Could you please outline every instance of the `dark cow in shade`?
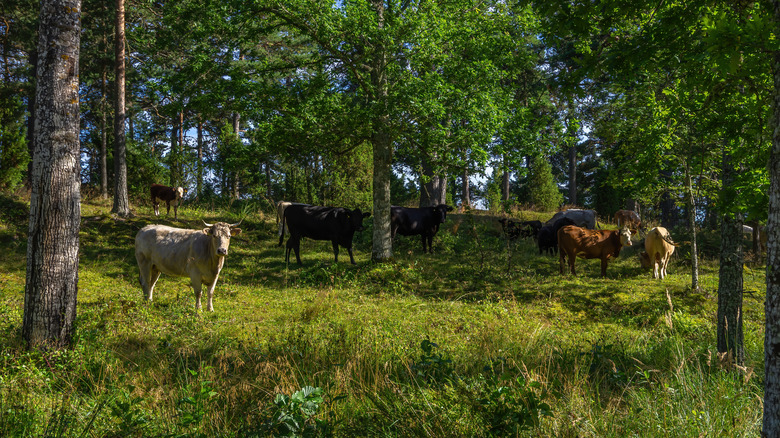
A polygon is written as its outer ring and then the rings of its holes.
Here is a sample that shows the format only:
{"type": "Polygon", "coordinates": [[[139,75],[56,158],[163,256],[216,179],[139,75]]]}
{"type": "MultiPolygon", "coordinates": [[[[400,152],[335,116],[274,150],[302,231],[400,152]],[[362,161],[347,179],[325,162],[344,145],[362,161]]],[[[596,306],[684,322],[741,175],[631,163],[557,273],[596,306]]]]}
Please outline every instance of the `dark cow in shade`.
{"type": "Polygon", "coordinates": [[[520,222],[509,219],[503,218],[498,220],[501,224],[503,230],[507,237],[511,240],[518,238],[523,238],[532,237],[536,241],[539,230],[542,228],[542,222],[537,220],[520,222]]]}
{"type": "Polygon", "coordinates": [[[154,210],[156,216],[159,216],[159,201],[166,201],[167,211],[166,216],[170,213],[171,202],[173,202],[174,208],[175,219],[177,219],[177,212],[178,206],[183,198],[184,190],[182,187],[170,187],[152,183],[150,191],[154,210]]]}
{"type": "Polygon", "coordinates": [[[453,207],[443,204],[432,207],[410,208],[391,206],[391,238],[394,239],[396,234],[406,236],[421,235],[423,252],[432,252],[432,239],[436,234],[441,224],[445,222],[447,212],[452,211],[453,207]]]}
{"type": "Polygon", "coordinates": [[[277,204],[277,215],[276,220],[278,227],[278,235],[281,237],[283,233],[283,227],[282,223],[284,219],[284,212],[287,207],[291,205],[309,205],[309,204],[289,202],[285,201],[279,201],[277,204]]]}
{"type": "Polygon", "coordinates": [[[619,228],[625,227],[638,229],[642,229],[642,224],[641,220],[639,216],[635,211],[629,210],[618,210],[614,216],[614,220],[619,228]]]}
{"type": "Polygon", "coordinates": [[[539,249],[539,253],[547,252],[550,254],[554,254],[558,249],[557,232],[561,227],[569,225],[575,225],[575,222],[571,218],[563,217],[557,220],[554,224],[542,226],[537,235],[537,242],[539,249]]]}
{"type": "Polygon", "coordinates": [[[290,236],[287,241],[285,261],[289,262],[290,252],[294,250],[298,265],[302,265],[299,254],[301,238],[305,237],[315,240],[328,240],[332,242],[335,261],[338,262],[339,245],[347,249],[349,254],[351,263],[356,264],[353,257],[352,244],[353,236],[356,231],[361,231],[365,228],[362,223],[363,219],[370,216],[369,212],[363,213],[359,208],[354,210],[338,207],[327,207],[298,204],[291,204],[284,209],[281,234],[279,240],[279,246],[283,244],[285,225],[289,230],[290,236]]]}
{"type": "Polygon", "coordinates": [[[565,217],[573,220],[576,226],[592,229],[596,229],[596,222],[597,216],[595,210],[574,209],[570,209],[558,212],[549,220],[544,225],[553,225],[558,220],[565,217]]]}
{"type": "Polygon", "coordinates": [[[173,276],[189,277],[194,291],[196,309],[201,310],[202,285],[206,285],[208,298],[207,311],[213,311],[213,291],[227,255],[231,237],[241,233],[241,228],[235,228],[239,225],[220,222],[211,225],[204,222],[206,228],[197,230],[175,228],[157,224],[144,226],[137,234],[135,241],[135,253],[140,272],[139,279],[145,298],[152,302],[155,285],[162,273],[173,276]]]}
{"type": "Polygon", "coordinates": [[[632,246],[631,237],[637,231],[626,228],[619,230],[591,230],[571,225],[560,228],[557,234],[559,250],[560,274],[564,274],[564,265],[568,256],[568,262],[572,275],[576,275],[575,266],[575,261],[577,257],[588,259],[601,258],[601,276],[605,278],[608,260],[618,256],[623,246],[632,246]]]}

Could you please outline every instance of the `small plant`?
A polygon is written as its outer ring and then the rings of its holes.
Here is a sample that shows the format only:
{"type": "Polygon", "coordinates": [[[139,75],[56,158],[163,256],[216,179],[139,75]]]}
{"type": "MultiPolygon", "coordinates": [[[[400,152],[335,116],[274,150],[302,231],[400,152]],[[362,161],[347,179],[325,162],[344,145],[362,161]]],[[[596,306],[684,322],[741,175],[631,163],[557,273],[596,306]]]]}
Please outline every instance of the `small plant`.
{"type": "Polygon", "coordinates": [[[486,393],[478,401],[489,429],[491,436],[515,436],[521,431],[530,430],[539,426],[543,417],[552,417],[552,411],[549,405],[543,401],[548,393],[542,389],[540,396],[535,391],[542,386],[539,383],[519,375],[512,379],[507,380],[492,378],[487,380],[486,393]]]}
{"type": "Polygon", "coordinates": [[[139,406],[143,400],[141,397],[131,397],[134,387],[130,386],[127,390],[123,390],[119,398],[113,401],[109,406],[112,414],[119,422],[118,428],[113,432],[114,436],[136,436],[143,435],[143,431],[149,426],[149,419],[147,415],[139,406]]]}
{"type": "Polygon", "coordinates": [[[440,354],[433,351],[439,346],[427,339],[422,341],[420,346],[423,352],[420,356],[420,360],[413,363],[412,368],[415,372],[417,377],[421,378],[428,383],[432,383],[453,380],[455,373],[453,367],[452,360],[445,358],[440,354]]]}
{"type": "MultiPolygon", "coordinates": [[[[211,381],[202,380],[195,384],[187,384],[185,391],[190,394],[180,399],[178,403],[179,419],[178,425],[185,429],[193,427],[199,429],[204,417],[209,404],[209,400],[217,394],[211,386],[211,381]]],[[[199,374],[198,371],[188,369],[188,371],[193,378],[197,378],[199,374]]],[[[195,434],[187,436],[200,436],[203,434],[195,434]]]]}
{"type": "Polygon", "coordinates": [[[327,421],[315,418],[324,402],[324,391],[318,387],[307,386],[289,396],[282,393],[276,395],[273,405],[267,418],[258,431],[248,432],[243,436],[269,436],[292,437],[327,437],[332,435],[331,428],[327,421]]]}

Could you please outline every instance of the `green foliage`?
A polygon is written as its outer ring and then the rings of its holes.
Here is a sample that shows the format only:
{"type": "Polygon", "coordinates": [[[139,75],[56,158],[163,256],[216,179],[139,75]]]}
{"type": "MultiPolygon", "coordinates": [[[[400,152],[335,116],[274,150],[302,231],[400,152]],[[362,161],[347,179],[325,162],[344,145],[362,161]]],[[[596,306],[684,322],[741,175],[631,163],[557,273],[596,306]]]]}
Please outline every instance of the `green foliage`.
{"type": "Polygon", "coordinates": [[[0,93],[0,190],[11,192],[23,181],[30,158],[26,142],[25,111],[21,98],[13,95],[9,96],[4,93],[0,93]]]}
{"type": "Polygon", "coordinates": [[[437,383],[446,383],[455,378],[453,365],[451,359],[443,357],[440,353],[433,351],[438,348],[438,344],[432,342],[426,339],[421,342],[420,347],[422,351],[419,360],[415,360],[411,367],[417,377],[430,384],[437,383]]]}
{"type": "Polygon", "coordinates": [[[306,386],[289,396],[282,393],[277,394],[261,428],[256,431],[248,432],[243,436],[256,436],[305,437],[325,437],[332,436],[332,430],[330,425],[327,421],[316,418],[325,402],[324,391],[318,387],[306,386]]]}
{"type": "Polygon", "coordinates": [[[532,430],[539,427],[543,418],[553,416],[550,406],[544,400],[548,395],[540,383],[512,373],[505,373],[499,377],[493,376],[486,379],[477,402],[483,411],[483,415],[488,426],[489,436],[515,436],[522,431],[532,430]],[[541,390],[541,394],[536,393],[541,390]]]}
{"type": "Polygon", "coordinates": [[[539,209],[548,210],[553,210],[558,208],[563,202],[563,197],[553,177],[551,167],[548,161],[543,156],[535,156],[532,160],[528,181],[528,185],[530,190],[530,203],[539,209]]]}

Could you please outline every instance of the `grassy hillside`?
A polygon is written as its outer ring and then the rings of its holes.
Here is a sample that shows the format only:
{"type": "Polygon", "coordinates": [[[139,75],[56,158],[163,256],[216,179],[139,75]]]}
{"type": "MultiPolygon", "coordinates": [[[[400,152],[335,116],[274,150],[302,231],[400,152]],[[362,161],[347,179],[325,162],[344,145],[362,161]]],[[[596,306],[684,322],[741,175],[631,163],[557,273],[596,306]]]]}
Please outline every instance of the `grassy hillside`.
{"type": "MultiPolygon", "coordinates": [[[[747,369],[736,372],[722,367],[714,351],[717,278],[716,236],[706,235],[701,280],[705,293],[691,293],[688,250],[681,247],[672,259],[667,280],[655,280],[641,267],[633,247],[609,266],[606,279],[599,278],[599,260],[577,261],[579,277],[558,274],[558,257],[540,256],[530,240],[507,244],[494,217],[478,214],[451,215],[434,242],[434,255],[421,254],[420,239],[397,237],[394,263],[370,264],[370,228],[356,236],[356,267],[349,264],[345,251],[335,265],[329,242],[302,241],[303,266],[285,265],[273,216],[246,205],[215,211],[184,205],[178,222],[151,216],[149,206],[139,208],[131,220],[112,220],[107,202],[83,204],[77,334],[73,349],[59,352],[27,352],[20,336],[24,291],[27,206],[20,201],[2,197],[0,204],[0,344],[0,429],[12,436],[362,436],[559,436],[563,437],[692,436],[759,436],[762,399],[764,268],[750,265],[745,272],[745,333],[747,369]],[[200,220],[233,222],[246,215],[215,290],[215,313],[197,313],[188,279],[161,276],[152,304],[143,301],[133,249],[134,233],[150,222],[200,229],[200,220]]],[[[517,216],[545,219],[550,215],[521,212],[517,216]]]]}

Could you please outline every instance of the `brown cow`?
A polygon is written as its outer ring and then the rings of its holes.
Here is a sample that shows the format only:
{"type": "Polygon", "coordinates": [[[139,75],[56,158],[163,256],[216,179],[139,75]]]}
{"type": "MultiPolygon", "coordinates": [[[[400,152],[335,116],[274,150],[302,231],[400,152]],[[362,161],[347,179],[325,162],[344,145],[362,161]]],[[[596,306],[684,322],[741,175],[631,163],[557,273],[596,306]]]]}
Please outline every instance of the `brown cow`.
{"type": "Polygon", "coordinates": [[[639,216],[635,211],[629,210],[618,210],[614,216],[614,220],[618,227],[620,228],[624,227],[640,229],[642,228],[641,220],[639,216]]]}
{"type": "Polygon", "coordinates": [[[230,224],[219,222],[211,225],[204,222],[205,228],[201,230],[181,229],[156,224],[146,226],[138,232],[135,241],[135,253],[140,272],[139,278],[146,300],[152,301],[154,287],[162,272],[172,276],[189,277],[195,294],[195,308],[201,310],[202,285],[206,284],[208,300],[207,309],[213,311],[213,291],[227,255],[231,236],[242,233],[240,228],[235,228],[238,224],[230,224]]]}
{"type": "Polygon", "coordinates": [[[641,262],[643,267],[649,268],[652,260],[653,272],[653,278],[665,278],[666,274],[666,269],[670,258],[674,251],[676,245],[672,240],[670,235],[667,229],[663,227],[655,227],[649,231],[645,238],[645,252],[640,253],[641,262]]]}
{"type": "Polygon", "coordinates": [[[177,210],[184,194],[184,189],[181,187],[174,188],[157,184],[151,184],[151,195],[154,211],[156,216],[159,216],[159,204],[158,200],[166,201],[167,211],[166,215],[169,215],[171,204],[172,200],[174,204],[174,209],[175,219],[177,219],[177,210]]]}
{"type": "Polygon", "coordinates": [[[557,235],[559,248],[560,274],[564,273],[565,258],[568,257],[568,262],[572,274],[576,276],[575,263],[576,257],[588,259],[601,258],[601,276],[605,278],[608,260],[613,257],[618,257],[623,246],[631,246],[631,236],[637,232],[626,228],[619,230],[590,230],[571,225],[560,228],[557,235]]]}

